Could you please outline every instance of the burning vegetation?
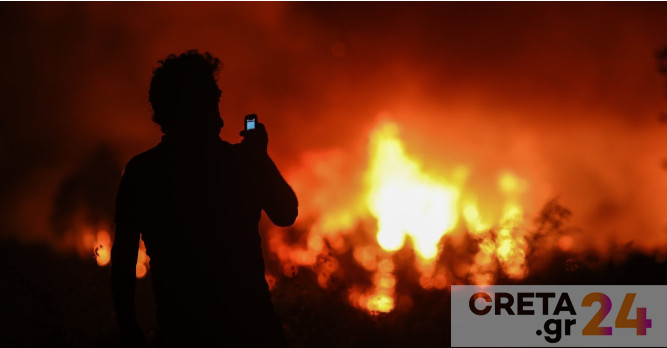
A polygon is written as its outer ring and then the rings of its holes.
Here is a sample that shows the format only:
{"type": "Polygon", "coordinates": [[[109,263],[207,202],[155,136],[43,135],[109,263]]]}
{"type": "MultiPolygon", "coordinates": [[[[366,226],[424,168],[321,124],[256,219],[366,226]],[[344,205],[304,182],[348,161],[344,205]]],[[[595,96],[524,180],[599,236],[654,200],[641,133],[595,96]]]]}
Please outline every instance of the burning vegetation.
{"type": "MultiPolygon", "coordinates": [[[[318,286],[328,288],[334,282],[346,284],[351,305],[375,314],[394,310],[399,299],[404,303],[411,303],[410,294],[397,292],[397,282],[414,280],[423,289],[443,289],[453,283],[493,284],[498,273],[515,280],[522,280],[528,272],[527,258],[532,251],[529,243],[538,235],[550,242],[541,244],[544,249],[557,248],[566,251],[572,246],[572,237],[559,228],[539,232],[527,221],[521,199],[530,184],[511,171],[502,171],[497,178],[496,192],[488,193],[477,191],[465,182],[470,170],[461,165],[445,173],[431,173],[426,171],[418,159],[408,153],[401,139],[398,124],[383,120],[371,131],[368,144],[368,162],[362,176],[337,171],[329,161],[336,162],[336,154],[326,153],[317,159],[307,158],[308,171],[296,170],[288,179],[298,191],[306,193],[301,204],[307,207],[310,199],[335,196],[340,187],[326,184],[318,187],[303,187],[313,182],[309,175],[339,182],[338,174],[361,178],[363,190],[355,193],[345,205],[321,211],[315,216],[305,215],[292,230],[269,228],[267,235],[269,256],[278,262],[283,277],[293,277],[300,268],[310,269],[317,274],[318,286]],[[399,267],[412,275],[407,279],[398,279],[395,270],[399,267]],[[354,267],[347,269],[340,265],[354,263],[354,267]],[[358,281],[359,274],[364,274],[367,279],[358,281]],[[492,204],[498,197],[500,204],[492,204]]],[[[551,202],[548,209],[560,206],[551,202]]],[[[315,206],[327,204],[322,201],[315,206]]]]}

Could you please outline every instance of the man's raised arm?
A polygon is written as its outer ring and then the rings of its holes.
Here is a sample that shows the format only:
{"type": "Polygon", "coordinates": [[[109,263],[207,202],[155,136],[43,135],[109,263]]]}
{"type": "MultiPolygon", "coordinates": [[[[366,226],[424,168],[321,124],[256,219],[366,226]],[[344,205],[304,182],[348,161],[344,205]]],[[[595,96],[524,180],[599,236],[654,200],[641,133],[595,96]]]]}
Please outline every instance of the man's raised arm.
{"type": "Polygon", "coordinates": [[[298,214],[298,203],[296,195],[292,189],[282,176],[274,163],[267,154],[268,136],[265,127],[262,123],[257,123],[255,131],[251,133],[242,130],[241,135],[245,137],[241,144],[244,150],[252,160],[252,174],[258,185],[262,208],[274,224],[282,227],[286,227],[293,224],[298,214]]]}
{"type": "Polygon", "coordinates": [[[279,226],[284,227],[292,225],[297,217],[298,213],[298,203],[297,198],[293,190],[284,179],[271,159],[266,155],[263,166],[264,171],[260,186],[260,194],[262,198],[262,207],[273,223],[279,226]]]}

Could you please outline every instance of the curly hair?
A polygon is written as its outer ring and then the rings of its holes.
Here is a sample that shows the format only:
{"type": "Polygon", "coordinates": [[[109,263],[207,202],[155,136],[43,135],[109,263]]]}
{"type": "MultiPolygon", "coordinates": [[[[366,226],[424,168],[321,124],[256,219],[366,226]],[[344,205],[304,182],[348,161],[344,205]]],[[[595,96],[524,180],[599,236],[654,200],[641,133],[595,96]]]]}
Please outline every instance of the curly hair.
{"type": "Polygon", "coordinates": [[[219,102],[221,92],[217,85],[215,77],[221,65],[220,61],[207,52],[202,54],[195,50],[189,50],[179,55],[171,54],[159,62],[160,66],[154,69],[149,92],[149,100],[154,111],[153,121],[159,125],[165,134],[185,124],[198,121],[192,118],[204,106],[219,102]]]}

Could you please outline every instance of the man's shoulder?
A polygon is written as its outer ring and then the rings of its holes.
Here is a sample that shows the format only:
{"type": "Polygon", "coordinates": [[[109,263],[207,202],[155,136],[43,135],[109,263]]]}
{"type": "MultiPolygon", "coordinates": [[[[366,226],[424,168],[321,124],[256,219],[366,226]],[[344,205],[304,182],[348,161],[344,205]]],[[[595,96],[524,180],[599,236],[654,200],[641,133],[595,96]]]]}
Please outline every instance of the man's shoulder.
{"type": "MultiPolygon", "coordinates": [[[[167,162],[171,154],[167,146],[162,142],[153,147],[134,156],[128,161],[125,169],[133,171],[143,171],[158,168],[163,164],[167,162]]],[[[232,155],[232,157],[238,157],[238,155],[242,153],[242,146],[239,144],[234,144],[220,139],[219,145],[222,150],[227,153],[232,155]]]]}
{"type": "Polygon", "coordinates": [[[157,146],[133,156],[128,162],[125,168],[126,171],[144,171],[148,169],[153,168],[162,161],[163,157],[163,150],[159,144],[157,146]]]}
{"type": "Polygon", "coordinates": [[[233,152],[240,152],[242,147],[240,143],[230,143],[226,141],[223,140],[222,143],[225,149],[226,149],[233,152]]]}

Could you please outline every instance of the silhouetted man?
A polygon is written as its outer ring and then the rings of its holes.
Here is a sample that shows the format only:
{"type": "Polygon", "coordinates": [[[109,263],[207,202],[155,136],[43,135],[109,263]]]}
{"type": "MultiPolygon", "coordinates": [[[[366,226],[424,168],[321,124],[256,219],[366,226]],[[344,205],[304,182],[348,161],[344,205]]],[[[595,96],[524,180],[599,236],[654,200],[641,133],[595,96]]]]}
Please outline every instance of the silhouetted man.
{"type": "Polygon", "coordinates": [[[239,144],[229,144],[218,137],[223,124],[218,106],[221,93],[214,78],[220,61],[209,54],[190,51],[177,56],[169,55],[154,72],[149,94],[154,113],[153,120],[160,125],[164,135],[157,146],[131,159],[125,169],[117,197],[116,218],[116,233],[112,251],[112,286],[123,346],[144,344],[143,336],[136,322],[134,306],[135,274],[139,237],[143,237],[150,260],[155,301],[157,308],[157,343],[159,347],[172,346],[184,347],[285,346],[280,321],[274,312],[265,278],[258,224],[262,208],[274,223],[280,226],[291,226],[297,215],[297,198],[267,154],[268,137],[263,124],[257,124],[255,132],[241,132],[245,139],[239,144]]]}

